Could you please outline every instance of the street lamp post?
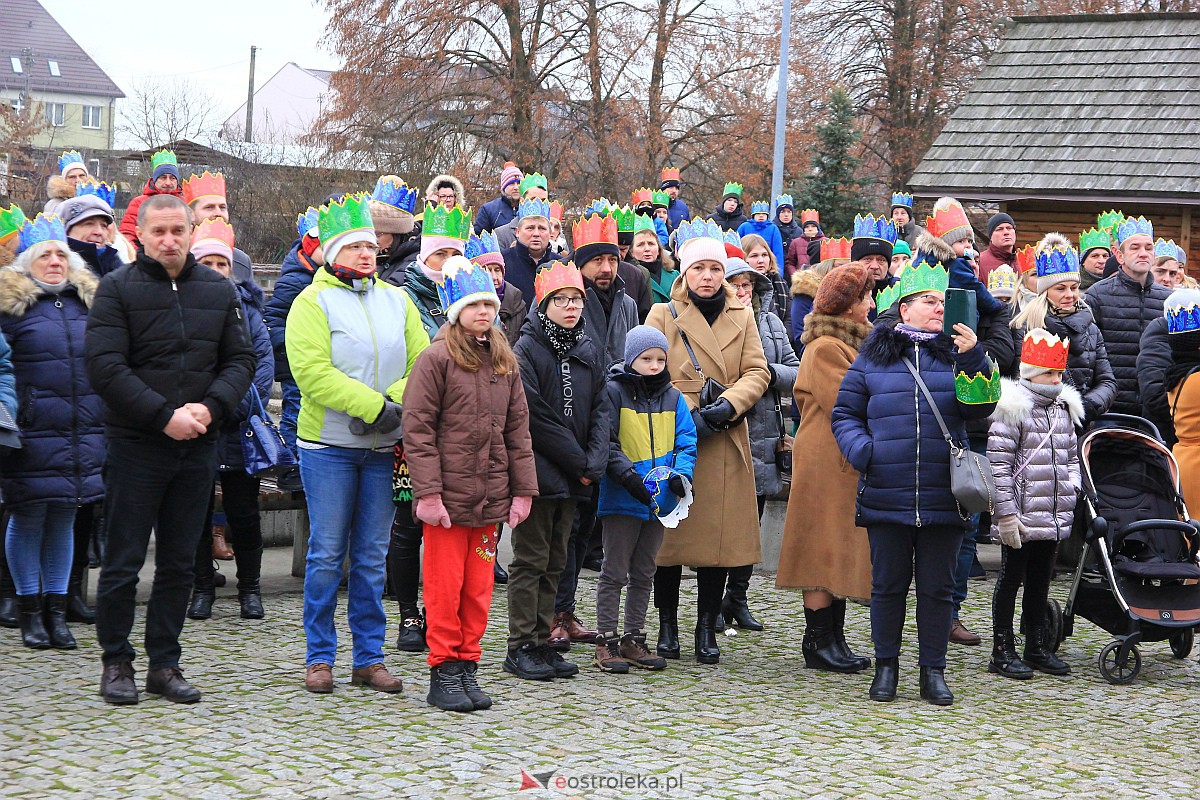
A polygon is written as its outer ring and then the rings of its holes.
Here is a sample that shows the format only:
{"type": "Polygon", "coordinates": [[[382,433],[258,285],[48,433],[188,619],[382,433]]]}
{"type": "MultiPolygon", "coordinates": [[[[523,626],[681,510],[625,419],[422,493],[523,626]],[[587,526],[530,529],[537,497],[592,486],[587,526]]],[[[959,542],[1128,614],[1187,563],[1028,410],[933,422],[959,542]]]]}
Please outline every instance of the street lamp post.
{"type": "Polygon", "coordinates": [[[779,69],[774,140],[773,169],[771,188],[771,204],[774,211],[776,199],[782,192],[784,169],[784,151],[786,131],[786,104],[791,18],[791,0],[783,0],[779,69]]]}

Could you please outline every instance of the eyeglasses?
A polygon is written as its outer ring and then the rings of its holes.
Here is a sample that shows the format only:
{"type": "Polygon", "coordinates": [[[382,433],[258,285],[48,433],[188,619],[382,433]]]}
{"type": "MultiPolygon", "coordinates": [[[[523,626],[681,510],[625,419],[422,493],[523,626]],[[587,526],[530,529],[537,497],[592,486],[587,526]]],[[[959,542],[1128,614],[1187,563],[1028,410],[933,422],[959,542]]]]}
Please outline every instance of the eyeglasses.
{"type": "Polygon", "coordinates": [[[583,296],[565,296],[560,294],[556,294],[551,297],[552,304],[557,308],[564,308],[570,306],[577,306],[582,307],[586,301],[583,296]]]}

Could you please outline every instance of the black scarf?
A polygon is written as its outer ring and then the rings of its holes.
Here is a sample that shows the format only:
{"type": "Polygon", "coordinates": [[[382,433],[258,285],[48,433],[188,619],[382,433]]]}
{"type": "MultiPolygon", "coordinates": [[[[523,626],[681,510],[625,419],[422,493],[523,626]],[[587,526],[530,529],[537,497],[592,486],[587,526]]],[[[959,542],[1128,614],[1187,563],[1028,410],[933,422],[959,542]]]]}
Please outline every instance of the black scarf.
{"type": "Polygon", "coordinates": [[[543,310],[537,309],[537,315],[551,347],[560,361],[565,360],[570,352],[581,340],[584,335],[584,320],[581,316],[575,328],[567,328],[550,320],[543,310]]]}
{"type": "Polygon", "coordinates": [[[609,288],[605,290],[600,289],[596,284],[590,281],[586,281],[587,287],[593,291],[595,295],[599,300],[607,321],[611,317],[615,296],[615,287],[613,283],[609,283],[609,288]]]}
{"type": "Polygon", "coordinates": [[[649,272],[654,280],[656,281],[660,280],[663,267],[662,266],[661,253],[660,256],[651,262],[644,262],[639,260],[637,263],[646,268],[649,272]]]}
{"type": "Polygon", "coordinates": [[[717,294],[710,298],[702,298],[689,288],[688,293],[689,299],[702,314],[711,327],[725,307],[726,296],[722,288],[718,288],[717,294]]]}
{"type": "Polygon", "coordinates": [[[1200,368],[1200,331],[1175,334],[1169,334],[1169,342],[1171,346],[1172,362],[1165,372],[1164,385],[1168,392],[1172,391],[1186,376],[1200,368]]]}
{"type": "Polygon", "coordinates": [[[624,369],[629,375],[634,376],[635,381],[641,384],[644,389],[645,396],[653,396],[658,394],[671,380],[671,376],[669,371],[665,369],[655,375],[644,375],[635,371],[631,366],[627,364],[624,369]]]}

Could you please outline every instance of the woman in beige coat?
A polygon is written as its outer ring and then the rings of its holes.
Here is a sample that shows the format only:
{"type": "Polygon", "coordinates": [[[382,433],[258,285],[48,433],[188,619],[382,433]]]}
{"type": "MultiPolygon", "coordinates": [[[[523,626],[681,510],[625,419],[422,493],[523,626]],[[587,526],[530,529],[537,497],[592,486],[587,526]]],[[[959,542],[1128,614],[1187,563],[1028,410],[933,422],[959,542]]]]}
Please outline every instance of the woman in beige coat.
{"type": "Polygon", "coordinates": [[[866,604],[871,598],[871,556],[865,530],[854,526],[858,473],[844,458],[831,432],[831,414],[842,380],[871,328],[866,318],[874,305],[870,295],[874,284],[867,270],[857,262],[831,270],[817,289],[812,312],[806,317],[801,342],[805,345],[794,392],[801,419],[794,446],[794,471],[777,576],[777,587],[802,589],[806,627],[801,648],[806,667],[844,673],[858,672],[871,666],[870,658],[856,656],[845,643],[844,624],[847,598],[866,604]],[[820,491],[820,501],[812,502],[815,487],[820,491]]]}
{"type": "Polygon", "coordinates": [[[684,395],[695,419],[699,442],[693,489],[694,500],[687,518],[677,528],[667,530],[656,562],[655,601],[661,619],[657,651],[662,657],[679,658],[678,607],[682,564],[696,567],[698,586],[698,620],[695,633],[696,657],[701,664],[719,662],[716,629],[729,568],[756,564],[761,557],[754,474],[745,415],[763,395],[771,380],[753,311],[743,306],[724,279],[726,255],[715,224],[697,221],[679,226],[681,273],[672,288],[670,303],[654,305],[646,323],[664,332],[669,344],[667,367],[675,387],[684,395]],[[726,387],[717,400],[701,407],[700,396],[707,377],[726,387]],[[688,352],[688,343],[699,367],[697,371],[688,352]]]}

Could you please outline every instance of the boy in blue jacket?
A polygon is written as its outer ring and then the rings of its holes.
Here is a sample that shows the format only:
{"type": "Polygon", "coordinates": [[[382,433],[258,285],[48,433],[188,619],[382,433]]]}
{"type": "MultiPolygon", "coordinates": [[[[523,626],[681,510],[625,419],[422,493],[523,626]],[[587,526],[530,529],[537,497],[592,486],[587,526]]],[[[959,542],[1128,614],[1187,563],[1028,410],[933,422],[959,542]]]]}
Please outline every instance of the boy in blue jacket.
{"type": "Polygon", "coordinates": [[[917,243],[918,254],[913,263],[927,262],[933,264],[941,264],[949,272],[949,287],[974,290],[979,316],[983,319],[1007,310],[1006,304],[992,296],[983,282],[979,278],[972,260],[974,233],[965,211],[959,202],[951,197],[939,198],[934,207],[932,216],[927,218],[927,228],[918,236],[917,243]]]}
{"type": "Polygon", "coordinates": [[[596,604],[599,635],[596,640],[595,664],[602,672],[628,673],[630,664],[643,669],[662,670],[666,661],[647,649],[644,625],[656,567],[655,560],[663,539],[663,525],[651,507],[653,497],[642,480],[653,467],[667,466],[679,473],[670,477],[666,489],[682,500],[688,492],[696,457],[697,435],[690,411],[681,393],[673,387],[666,369],[668,341],[661,331],[643,324],[630,330],[626,340],[624,366],[616,365],[610,372],[606,389],[613,412],[608,466],[600,486],[598,516],[606,517],[603,528],[604,558],[598,583],[596,604]],[[628,584],[623,637],[617,634],[621,589],[628,584]]]}

